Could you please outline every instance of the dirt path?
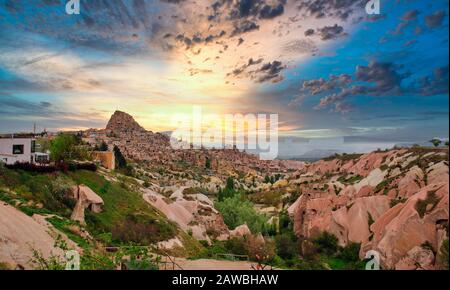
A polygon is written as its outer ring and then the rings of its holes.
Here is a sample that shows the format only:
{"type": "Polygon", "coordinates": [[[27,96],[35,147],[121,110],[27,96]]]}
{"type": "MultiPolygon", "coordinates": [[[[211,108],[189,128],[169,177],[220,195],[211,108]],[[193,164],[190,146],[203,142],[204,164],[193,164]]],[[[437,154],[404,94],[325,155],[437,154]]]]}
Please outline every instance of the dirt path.
{"type": "MultiPolygon", "coordinates": [[[[217,260],[209,259],[189,260],[182,258],[176,258],[175,261],[183,270],[252,270],[252,265],[255,265],[255,263],[244,261],[235,261],[217,260]]],[[[168,265],[168,270],[172,270],[172,265],[168,265]]],[[[179,268],[174,269],[179,271],[179,268]]]]}

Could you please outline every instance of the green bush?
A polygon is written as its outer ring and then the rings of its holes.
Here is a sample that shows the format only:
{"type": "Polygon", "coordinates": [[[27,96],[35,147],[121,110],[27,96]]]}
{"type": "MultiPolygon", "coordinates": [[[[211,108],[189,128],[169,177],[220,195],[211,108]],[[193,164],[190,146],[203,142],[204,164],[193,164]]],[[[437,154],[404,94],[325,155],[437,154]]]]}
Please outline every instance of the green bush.
{"type": "Polygon", "coordinates": [[[448,270],[449,268],[449,239],[447,239],[443,241],[443,242],[438,255],[438,261],[441,265],[442,268],[448,270]]]}
{"type": "Polygon", "coordinates": [[[218,195],[218,200],[221,202],[227,198],[231,198],[237,195],[243,194],[243,192],[239,190],[236,189],[235,186],[234,178],[232,177],[228,177],[226,181],[226,185],[225,188],[219,190],[218,195]]]}
{"type": "Polygon", "coordinates": [[[349,262],[357,262],[360,260],[359,257],[359,253],[361,244],[360,243],[350,242],[346,246],[342,248],[338,256],[341,259],[348,263],[349,262]]]}
{"type": "Polygon", "coordinates": [[[216,202],[215,206],[218,211],[222,214],[225,223],[230,229],[234,229],[238,226],[243,224],[247,224],[252,233],[256,233],[265,232],[267,228],[267,217],[264,215],[258,213],[254,208],[252,203],[245,199],[244,199],[242,195],[236,195],[232,197],[224,199],[223,201],[216,202]]]}
{"type": "Polygon", "coordinates": [[[292,233],[283,233],[283,234],[276,236],[275,239],[276,251],[278,256],[284,259],[291,259],[298,256],[299,254],[300,246],[297,237],[292,233]]]}
{"type": "Polygon", "coordinates": [[[90,233],[95,236],[106,233],[112,233],[112,244],[117,245],[123,243],[133,242],[140,245],[167,240],[175,236],[176,232],[176,227],[162,216],[153,208],[143,200],[139,193],[133,191],[123,187],[119,183],[108,181],[103,177],[93,172],[85,171],[79,171],[69,174],[77,183],[84,184],[90,188],[100,196],[104,201],[103,211],[96,214],[86,211],[85,220],[90,233]]]}
{"type": "Polygon", "coordinates": [[[237,255],[247,255],[247,251],[245,241],[243,238],[237,238],[235,237],[230,239],[225,242],[225,246],[229,253],[237,255]]]}
{"type": "Polygon", "coordinates": [[[321,253],[327,254],[328,255],[332,255],[336,253],[338,249],[338,240],[336,236],[327,232],[323,232],[322,234],[313,240],[313,242],[317,248],[317,250],[321,253]]]}
{"type": "Polygon", "coordinates": [[[60,162],[72,160],[85,160],[89,159],[88,147],[83,145],[79,137],[75,135],[69,134],[60,134],[50,142],[50,156],[53,161],[60,162]]]}

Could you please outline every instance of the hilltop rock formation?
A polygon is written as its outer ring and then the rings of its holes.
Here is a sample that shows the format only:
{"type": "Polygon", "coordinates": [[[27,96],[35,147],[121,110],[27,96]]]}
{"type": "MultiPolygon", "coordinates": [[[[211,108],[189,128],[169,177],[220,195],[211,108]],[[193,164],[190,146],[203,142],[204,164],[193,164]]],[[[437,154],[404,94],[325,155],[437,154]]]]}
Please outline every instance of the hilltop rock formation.
{"type": "Polygon", "coordinates": [[[116,111],[111,117],[106,127],[107,131],[115,134],[126,133],[143,133],[147,131],[137,123],[132,116],[124,112],[120,111],[116,111]]]}

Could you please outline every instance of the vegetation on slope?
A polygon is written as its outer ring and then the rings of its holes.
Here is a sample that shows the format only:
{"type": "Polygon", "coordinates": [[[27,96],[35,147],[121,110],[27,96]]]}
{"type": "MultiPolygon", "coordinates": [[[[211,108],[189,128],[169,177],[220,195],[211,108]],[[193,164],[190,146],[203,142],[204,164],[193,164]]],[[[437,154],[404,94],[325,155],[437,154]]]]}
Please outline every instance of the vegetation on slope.
{"type": "Polygon", "coordinates": [[[111,240],[106,242],[113,244],[128,243],[133,243],[141,245],[145,245],[169,239],[175,236],[176,232],[176,227],[147,203],[142,198],[139,193],[134,192],[128,189],[126,184],[108,181],[104,177],[92,172],[86,171],[79,171],[68,174],[77,184],[84,184],[88,186],[102,198],[105,204],[101,213],[95,214],[86,211],[86,221],[89,230],[92,234],[105,236],[105,234],[111,233],[111,240]]]}

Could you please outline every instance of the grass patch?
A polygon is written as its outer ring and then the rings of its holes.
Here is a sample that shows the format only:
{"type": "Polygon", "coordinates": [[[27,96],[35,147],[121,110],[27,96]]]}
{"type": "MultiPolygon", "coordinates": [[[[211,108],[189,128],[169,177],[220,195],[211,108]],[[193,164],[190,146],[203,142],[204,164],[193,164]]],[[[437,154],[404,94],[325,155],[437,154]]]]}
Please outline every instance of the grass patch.
{"type": "Polygon", "coordinates": [[[72,227],[79,227],[78,223],[75,222],[70,220],[55,216],[53,217],[45,219],[57,229],[67,235],[68,238],[76,243],[81,247],[85,249],[89,247],[89,242],[74,232],[71,228],[72,227]]]}
{"type": "Polygon", "coordinates": [[[415,207],[416,210],[422,219],[427,212],[427,208],[429,204],[433,206],[428,210],[428,212],[433,210],[439,202],[440,200],[441,199],[436,196],[436,191],[428,191],[427,194],[426,199],[422,200],[417,200],[415,207]]]}
{"type": "Polygon", "coordinates": [[[395,198],[397,199],[392,199],[390,202],[390,208],[394,207],[395,206],[400,203],[405,203],[407,200],[407,198],[395,198]]]}
{"type": "Polygon", "coordinates": [[[354,175],[350,176],[342,176],[338,178],[338,181],[344,184],[354,184],[362,180],[363,178],[362,176],[358,175],[354,175]]]}
{"type": "Polygon", "coordinates": [[[248,199],[253,202],[259,204],[263,204],[269,206],[275,206],[279,205],[282,201],[283,192],[280,190],[268,190],[270,191],[261,192],[248,195],[248,199]]]}
{"type": "Polygon", "coordinates": [[[349,161],[351,160],[355,161],[360,158],[363,154],[348,154],[346,153],[340,154],[337,153],[333,155],[322,159],[322,160],[327,161],[331,161],[337,159],[343,161],[349,161]]]}
{"type": "Polygon", "coordinates": [[[92,234],[97,235],[104,233],[112,233],[112,241],[119,244],[132,242],[141,245],[145,245],[161,241],[167,240],[175,236],[176,232],[176,226],[169,221],[152,207],[144,201],[140,194],[136,192],[130,191],[125,187],[118,183],[107,181],[104,177],[92,172],[86,171],[80,171],[69,174],[77,183],[87,185],[103,199],[105,204],[101,213],[95,214],[86,211],[86,221],[89,230],[92,234]]]}

